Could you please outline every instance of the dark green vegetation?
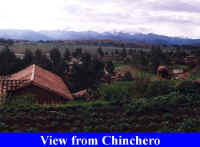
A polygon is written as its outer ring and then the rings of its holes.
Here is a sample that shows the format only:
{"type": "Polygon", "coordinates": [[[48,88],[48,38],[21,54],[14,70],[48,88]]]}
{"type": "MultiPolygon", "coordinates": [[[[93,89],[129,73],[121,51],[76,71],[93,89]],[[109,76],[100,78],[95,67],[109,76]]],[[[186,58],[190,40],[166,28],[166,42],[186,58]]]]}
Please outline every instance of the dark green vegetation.
{"type": "MultiPolygon", "coordinates": [[[[64,42],[37,42],[37,48],[34,42],[27,42],[26,45],[19,43],[10,44],[11,51],[7,46],[0,53],[0,75],[6,75],[11,74],[32,64],[36,64],[44,68],[61,76],[69,87],[72,93],[83,89],[87,89],[91,90],[92,96],[90,101],[81,100],[76,100],[60,106],[39,106],[34,104],[34,97],[28,96],[23,98],[7,99],[6,104],[0,105],[0,131],[3,132],[200,132],[200,120],[199,116],[200,112],[200,84],[192,81],[176,80],[161,80],[157,75],[157,70],[158,66],[163,65],[174,68],[182,68],[187,71],[192,68],[184,63],[184,58],[189,55],[195,55],[199,61],[200,52],[198,50],[189,52],[179,47],[148,46],[148,49],[133,49],[129,48],[128,44],[120,44],[116,46],[102,46],[98,44],[93,44],[83,50],[81,46],[65,46],[64,42]],[[25,49],[26,48],[24,59],[17,58],[11,50],[25,49]],[[110,80],[111,76],[114,76],[116,69],[125,75],[118,82],[110,80]],[[101,79],[106,78],[104,68],[108,72],[109,82],[102,82],[101,79]],[[113,58],[108,58],[108,62],[104,57],[120,57],[113,62],[113,58]],[[70,64],[71,58],[76,59],[76,63],[70,64]],[[94,54],[99,55],[99,59],[94,54]],[[44,48],[44,50],[39,49],[44,48]]],[[[191,74],[191,79],[196,80],[200,77],[199,70],[191,74]]],[[[83,45],[87,46],[88,42],[83,45]]]]}
{"type": "Polygon", "coordinates": [[[193,80],[199,80],[200,78],[200,69],[198,67],[197,71],[190,75],[190,79],[193,80]]]}
{"type": "Polygon", "coordinates": [[[15,102],[3,105],[0,106],[1,115],[0,116],[0,131],[3,132],[200,132],[200,120],[199,116],[200,112],[200,85],[197,83],[187,81],[178,86],[171,86],[171,83],[164,84],[163,82],[151,83],[147,84],[148,91],[155,92],[158,90],[155,85],[163,87],[159,94],[149,97],[133,98],[134,92],[133,90],[134,84],[129,82],[113,84],[105,88],[108,85],[104,85],[99,89],[100,95],[98,100],[88,102],[80,101],[75,101],[59,106],[37,106],[15,101],[15,102]],[[188,88],[196,88],[192,90],[188,90],[188,88]],[[165,87],[169,90],[165,91],[164,87],[165,87]]]}

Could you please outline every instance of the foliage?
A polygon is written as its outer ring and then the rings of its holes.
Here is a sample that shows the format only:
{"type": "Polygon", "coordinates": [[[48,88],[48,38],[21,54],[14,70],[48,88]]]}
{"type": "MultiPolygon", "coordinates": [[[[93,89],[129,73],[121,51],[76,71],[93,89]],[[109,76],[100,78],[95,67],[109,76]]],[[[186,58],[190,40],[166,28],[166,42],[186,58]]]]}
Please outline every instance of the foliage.
{"type": "Polygon", "coordinates": [[[72,70],[72,78],[71,82],[73,85],[74,89],[78,90],[81,89],[85,89],[91,87],[95,87],[99,84],[100,80],[100,79],[104,73],[104,63],[96,59],[90,59],[90,57],[88,56],[86,56],[83,61],[83,64],[74,64],[72,70]]]}
{"type": "Polygon", "coordinates": [[[160,81],[155,81],[149,82],[147,88],[145,92],[145,97],[151,98],[152,97],[163,95],[169,94],[171,92],[175,91],[175,87],[173,82],[166,80],[162,80],[160,81]]]}
{"type": "Polygon", "coordinates": [[[108,61],[105,66],[106,70],[110,73],[114,73],[115,67],[112,61],[108,61]]]}
{"type": "Polygon", "coordinates": [[[23,60],[24,66],[25,67],[26,67],[32,64],[33,62],[34,56],[32,52],[33,51],[31,51],[27,49],[26,48],[23,60]]]}
{"type": "Polygon", "coordinates": [[[121,52],[121,55],[124,59],[127,55],[127,51],[125,47],[124,46],[121,52]]]}
{"type": "Polygon", "coordinates": [[[200,68],[198,68],[196,72],[192,73],[191,72],[190,79],[193,80],[198,80],[200,77],[200,68]]]}
{"type": "Polygon", "coordinates": [[[64,54],[64,60],[65,60],[69,61],[70,59],[71,53],[68,48],[66,48],[64,54]]]}
{"type": "Polygon", "coordinates": [[[77,58],[81,57],[83,52],[82,49],[83,48],[76,48],[76,49],[72,54],[72,56],[77,58]]]}
{"type": "Polygon", "coordinates": [[[13,52],[7,47],[5,47],[2,51],[1,49],[0,56],[0,75],[8,75],[13,73],[16,72],[22,68],[23,68],[23,66],[22,61],[15,56],[14,52],[13,52]]]}
{"type": "Polygon", "coordinates": [[[159,65],[164,64],[164,66],[167,62],[165,54],[163,53],[160,47],[153,47],[151,51],[151,56],[150,61],[152,68],[153,66],[153,71],[156,72],[159,65]]]}
{"type": "Polygon", "coordinates": [[[130,72],[126,72],[123,77],[122,80],[125,81],[132,81],[133,79],[132,74],[130,72]]]}
{"type": "Polygon", "coordinates": [[[189,133],[199,132],[200,130],[199,123],[200,125],[200,120],[193,119],[189,118],[185,118],[183,121],[183,122],[180,123],[176,126],[178,126],[176,130],[178,132],[191,132],[189,133]]]}
{"type": "Polygon", "coordinates": [[[18,106],[23,105],[34,105],[36,103],[35,98],[33,95],[27,95],[25,96],[21,97],[23,96],[17,97],[8,96],[7,95],[5,104],[8,105],[14,105],[18,106]]]}
{"type": "Polygon", "coordinates": [[[97,50],[98,54],[102,57],[104,57],[104,52],[100,46],[97,50]]]}
{"type": "Polygon", "coordinates": [[[55,48],[51,50],[50,53],[50,58],[53,65],[55,65],[60,62],[61,58],[61,54],[59,50],[56,48],[55,48]]]}
{"type": "Polygon", "coordinates": [[[177,91],[179,91],[181,93],[186,94],[184,95],[191,94],[200,94],[200,83],[191,81],[185,81],[183,82],[177,86],[177,91]]]}
{"type": "MultiPolygon", "coordinates": [[[[73,101],[66,104],[65,105],[55,106],[19,105],[21,106],[13,105],[0,105],[0,109],[1,113],[0,118],[0,131],[3,132],[199,132],[199,127],[200,95],[190,95],[186,96],[178,92],[174,92],[167,95],[156,97],[149,99],[148,98],[134,99],[131,101],[124,102],[123,104],[110,101],[101,100],[88,102],[78,101],[73,101]]],[[[123,87],[129,87],[130,83],[127,82],[123,87]]],[[[121,82],[116,84],[122,84],[121,82]]]]}
{"type": "Polygon", "coordinates": [[[65,63],[65,62],[62,56],[61,55],[60,51],[56,48],[54,48],[54,49],[50,51],[50,55],[51,67],[51,71],[61,76],[64,75],[65,69],[66,71],[67,65],[65,63]]]}
{"type": "Polygon", "coordinates": [[[110,85],[106,85],[108,84],[101,85],[100,89],[99,89],[101,97],[104,99],[111,101],[115,101],[119,102],[121,101],[125,101],[129,99],[131,95],[132,83],[126,82],[128,83],[117,82],[110,85]]]}

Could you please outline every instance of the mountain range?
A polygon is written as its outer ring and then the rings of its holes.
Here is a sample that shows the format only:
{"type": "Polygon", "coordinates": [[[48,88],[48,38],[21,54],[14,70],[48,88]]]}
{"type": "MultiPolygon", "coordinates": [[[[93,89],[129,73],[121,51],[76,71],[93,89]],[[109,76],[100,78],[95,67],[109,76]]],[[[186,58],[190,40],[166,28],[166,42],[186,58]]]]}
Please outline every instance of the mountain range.
{"type": "Polygon", "coordinates": [[[137,42],[154,44],[173,45],[200,45],[200,39],[195,39],[176,37],[172,37],[150,33],[151,34],[136,33],[112,32],[108,32],[100,33],[92,31],[84,31],[80,32],[70,31],[41,31],[23,30],[14,30],[9,29],[5,30],[0,30],[0,38],[7,39],[24,40],[37,41],[41,40],[45,41],[50,40],[117,40],[131,42],[137,42]]]}

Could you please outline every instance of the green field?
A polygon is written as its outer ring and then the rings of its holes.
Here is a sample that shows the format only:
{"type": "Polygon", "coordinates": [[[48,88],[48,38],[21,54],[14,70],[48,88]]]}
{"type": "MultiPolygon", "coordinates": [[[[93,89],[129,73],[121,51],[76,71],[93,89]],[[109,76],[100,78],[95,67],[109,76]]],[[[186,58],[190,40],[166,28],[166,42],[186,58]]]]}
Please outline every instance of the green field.
{"type": "Polygon", "coordinates": [[[131,82],[119,82],[109,85],[105,84],[100,87],[100,95],[99,99],[88,102],[84,101],[73,101],[64,105],[54,106],[40,106],[26,103],[18,102],[0,105],[0,109],[1,113],[0,118],[0,132],[200,132],[200,120],[199,116],[200,108],[200,93],[199,88],[195,88],[196,84],[195,83],[187,82],[180,87],[174,87],[173,83],[161,82],[154,82],[146,86],[140,82],[141,86],[140,88],[136,82],[135,85],[131,82]],[[133,97],[139,92],[142,92],[146,88],[144,96],[133,97]]]}
{"type": "MultiPolygon", "coordinates": [[[[63,50],[67,48],[70,49],[72,51],[78,48],[82,48],[83,50],[91,53],[92,54],[96,54],[97,48],[98,50],[99,45],[81,45],[73,44],[66,42],[60,43],[59,41],[58,43],[54,42],[47,43],[33,42],[26,42],[20,41],[22,42],[17,42],[10,46],[8,47],[12,50],[17,53],[24,53],[25,49],[30,49],[32,51],[36,51],[34,50],[40,49],[44,52],[48,52],[52,49],[54,48],[58,48],[61,52],[62,53],[65,51],[63,50]]],[[[113,51],[117,49],[119,50],[123,49],[121,47],[107,46],[101,46],[102,48],[105,52],[109,52],[113,51]]],[[[135,48],[131,48],[131,49],[138,50],[149,50],[147,49],[135,48]]],[[[129,49],[128,47],[127,50],[129,49]]]]}

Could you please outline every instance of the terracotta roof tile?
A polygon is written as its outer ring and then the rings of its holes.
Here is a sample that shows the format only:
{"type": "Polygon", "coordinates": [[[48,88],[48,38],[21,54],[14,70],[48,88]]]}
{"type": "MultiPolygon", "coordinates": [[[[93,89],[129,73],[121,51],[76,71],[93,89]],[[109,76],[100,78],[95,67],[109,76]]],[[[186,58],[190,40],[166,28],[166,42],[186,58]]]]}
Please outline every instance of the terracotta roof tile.
{"type": "Polygon", "coordinates": [[[82,96],[86,94],[87,94],[87,90],[85,89],[86,90],[82,90],[72,94],[75,96],[82,96]]]}
{"type": "Polygon", "coordinates": [[[25,69],[18,72],[19,73],[14,74],[9,77],[9,80],[26,80],[26,82],[25,82],[19,86],[18,84],[17,90],[18,89],[24,87],[30,84],[32,84],[39,87],[55,93],[67,99],[72,100],[73,98],[71,93],[68,88],[64,82],[60,77],[55,74],[48,71],[36,65],[31,65],[25,69]]]}

